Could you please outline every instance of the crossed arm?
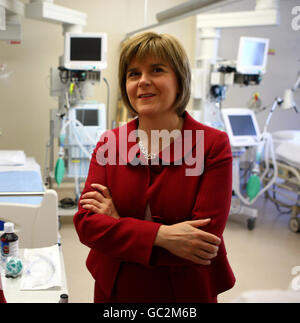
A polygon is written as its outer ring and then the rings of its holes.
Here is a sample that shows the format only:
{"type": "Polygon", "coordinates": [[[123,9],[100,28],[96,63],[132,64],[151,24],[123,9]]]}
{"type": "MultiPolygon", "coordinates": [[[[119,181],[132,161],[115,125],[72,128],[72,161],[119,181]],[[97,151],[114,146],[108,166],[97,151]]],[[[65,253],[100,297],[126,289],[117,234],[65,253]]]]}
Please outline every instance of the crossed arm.
{"type": "MultiPolygon", "coordinates": [[[[206,167],[201,179],[199,190],[191,216],[195,220],[182,222],[171,225],[151,224],[145,222],[145,226],[138,231],[134,230],[140,225],[141,220],[133,218],[120,218],[108,188],[100,184],[92,184],[80,199],[81,209],[74,218],[75,225],[82,242],[92,248],[96,247],[113,256],[122,254],[129,261],[136,261],[144,264],[149,260],[150,252],[154,263],[164,264],[169,263],[187,263],[192,262],[203,265],[209,265],[222,246],[221,239],[225,226],[230,207],[232,183],[231,182],[232,160],[228,137],[224,133],[214,139],[206,160],[206,167]],[[118,245],[112,243],[111,238],[118,230],[118,245]],[[103,221],[97,223],[95,215],[103,214],[103,221]],[[153,241],[151,251],[149,247],[148,241],[153,241]],[[144,239],[144,234],[149,234],[149,239],[144,239]],[[140,248],[136,249],[136,243],[142,244],[140,248]],[[134,248],[135,254],[131,253],[134,248]],[[151,236],[152,232],[156,234],[151,236]]],[[[95,153],[91,162],[88,183],[106,183],[105,174],[102,169],[97,163],[95,153]]]]}
{"type": "MultiPolygon", "coordinates": [[[[214,257],[216,257],[221,239],[215,235],[199,229],[200,228],[210,223],[210,219],[202,219],[200,220],[186,221],[171,225],[161,225],[158,231],[154,242],[154,246],[158,246],[167,250],[176,256],[189,260],[197,264],[205,265],[209,265],[214,257]]],[[[118,220],[120,218],[114,204],[108,188],[100,184],[90,184],[95,190],[85,193],[82,197],[80,201],[82,207],[95,213],[105,214],[118,220]]]]}

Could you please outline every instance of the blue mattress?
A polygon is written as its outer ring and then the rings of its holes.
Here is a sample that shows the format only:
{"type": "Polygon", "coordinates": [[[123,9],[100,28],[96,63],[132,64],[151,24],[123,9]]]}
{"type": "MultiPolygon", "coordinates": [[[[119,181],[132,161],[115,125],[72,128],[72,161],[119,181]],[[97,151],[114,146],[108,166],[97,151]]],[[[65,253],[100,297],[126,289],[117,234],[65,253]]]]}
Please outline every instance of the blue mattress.
{"type": "MultiPolygon", "coordinates": [[[[0,172],[0,192],[15,192],[19,193],[26,192],[24,193],[33,192],[44,192],[44,186],[39,172],[35,171],[9,171],[5,172],[0,172]]],[[[0,196],[0,203],[15,203],[35,205],[42,203],[43,196],[32,196],[20,195],[18,196],[0,196]]]]}

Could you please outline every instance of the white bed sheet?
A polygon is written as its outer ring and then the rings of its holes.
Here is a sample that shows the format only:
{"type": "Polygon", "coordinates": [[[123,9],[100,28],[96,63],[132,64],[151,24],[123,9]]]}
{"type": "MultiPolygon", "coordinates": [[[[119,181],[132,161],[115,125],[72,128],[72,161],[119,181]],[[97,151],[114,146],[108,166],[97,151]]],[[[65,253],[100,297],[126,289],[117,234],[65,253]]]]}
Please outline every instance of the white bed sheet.
{"type": "Polygon", "coordinates": [[[25,164],[26,158],[25,152],[20,150],[0,150],[0,165],[10,166],[23,165],[25,164]]]}
{"type": "Polygon", "coordinates": [[[31,157],[27,157],[24,165],[18,165],[12,166],[4,165],[0,165],[0,172],[15,171],[35,171],[39,172],[40,175],[41,173],[40,165],[36,162],[35,158],[31,157]]]}
{"type": "Polygon", "coordinates": [[[277,148],[275,152],[276,154],[277,159],[282,161],[300,170],[300,143],[288,142],[286,143],[281,143],[277,148]]]}
{"type": "Polygon", "coordinates": [[[294,130],[287,130],[285,131],[280,131],[272,133],[276,157],[277,161],[282,161],[296,168],[300,169],[300,131],[294,130]]]}

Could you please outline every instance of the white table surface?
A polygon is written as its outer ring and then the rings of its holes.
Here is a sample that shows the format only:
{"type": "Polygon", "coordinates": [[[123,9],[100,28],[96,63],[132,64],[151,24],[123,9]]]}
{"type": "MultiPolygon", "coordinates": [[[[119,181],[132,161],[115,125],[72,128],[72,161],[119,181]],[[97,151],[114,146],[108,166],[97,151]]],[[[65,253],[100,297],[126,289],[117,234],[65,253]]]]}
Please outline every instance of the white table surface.
{"type": "MultiPolygon", "coordinates": [[[[62,287],[56,287],[55,289],[41,290],[20,290],[21,281],[22,275],[15,278],[6,278],[4,274],[2,274],[2,281],[5,298],[8,303],[58,303],[60,299],[60,294],[68,294],[66,275],[62,250],[62,246],[59,247],[60,253],[61,276],[62,280],[62,287]]],[[[21,260],[23,259],[24,249],[19,250],[21,260]]]]}

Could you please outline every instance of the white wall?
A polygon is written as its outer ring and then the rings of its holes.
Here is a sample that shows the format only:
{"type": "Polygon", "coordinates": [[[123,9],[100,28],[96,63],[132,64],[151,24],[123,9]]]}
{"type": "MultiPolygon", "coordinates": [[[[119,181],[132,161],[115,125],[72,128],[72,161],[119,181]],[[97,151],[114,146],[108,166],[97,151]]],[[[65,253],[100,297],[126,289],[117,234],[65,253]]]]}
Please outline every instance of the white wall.
{"type": "MultiPolygon", "coordinates": [[[[58,108],[57,99],[50,96],[49,91],[50,82],[49,77],[50,67],[57,67],[59,58],[63,53],[63,30],[61,26],[44,22],[22,18],[23,40],[21,45],[11,45],[0,40],[0,63],[6,63],[13,74],[8,80],[0,81],[0,129],[3,133],[0,137],[0,149],[23,149],[28,156],[34,156],[39,163],[44,167],[45,148],[49,133],[49,110],[58,108]]],[[[120,43],[128,32],[144,26],[144,0],[138,0],[54,0],[55,4],[87,13],[88,21],[84,31],[91,32],[108,32],[108,68],[101,73],[109,81],[111,90],[110,111],[110,120],[114,119],[117,104],[118,92],[117,74],[119,50],[120,43]]],[[[194,51],[194,25],[195,17],[157,29],[155,31],[171,33],[181,41],[192,59],[194,51]]],[[[148,0],[148,23],[154,23],[155,13],[183,2],[183,0],[148,0]]],[[[107,95],[105,83],[103,81],[95,90],[94,100],[106,103],[107,95]]]]}
{"type": "MultiPolygon", "coordinates": [[[[63,54],[63,42],[62,27],[58,25],[22,18],[23,40],[21,45],[12,45],[0,41],[0,63],[6,63],[13,74],[9,79],[0,82],[0,129],[3,133],[0,137],[0,149],[23,149],[28,156],[34,156],[39,163],[44,166],[45,147],[49,133],[49,110],[58,107],[57,100],[49,95],[49,73],[50,67],[58,67],[58,57],[63,54]]],[[[244,88],[234,87],[229,89],[223,106],[244,106],[253,91],[259,90],[264,104],[271,104],[275,96],[283,96],[283,91],[294,82],[297,72],[300,68],[300,31],[293,31],[291,27],[291,8],[299,4],[299,0],[280,0],[281,23],[279,27],[246,28],[223,30],[220,45],[219,56],[231,59],[236,57],[239,37],[243,35],[267,37],[271,39],[270,46],[276,50],[275,56],[269,56],[267,74],[259,87],[244,88]]],[[[144,22],[144,0],[54,0],[56,4],[88,13],[88,23],[84,30],[88,32],[101,31],[108,33],[108,67],[103,73],[111,85],[111,107],[110,120],[114,119],[118,97],[117,70],[120,43],[126,33],[143,26],[144,22]]],[[[195,41],[195,16],[184,20],[160,27],[155,31],[171,33],[182,42],[190,58],[192,66],[194,63],[195,41]]],[[[296,115],[293,111],[281,111],[277,110],[270,124],[270,129],[283,129],[287,128],[300,129],[300,114],[296,115]]],[[[183,2],[183,0],[148,0],[148,24],[155,22],[155,13],[183,2]]],[[[245,10],[254,8],[254,0],[244,0],[223,10],[245,10]]],[[[106,103],[106,87],[103,81],[100,86],[96,87],[94,99],[106,103]]],[[[260,123],[266,118],[266,113],[259,115],[260,123]]],[[[299,93],[297,99],[300,106],[299,97],[299,93]]]]}

